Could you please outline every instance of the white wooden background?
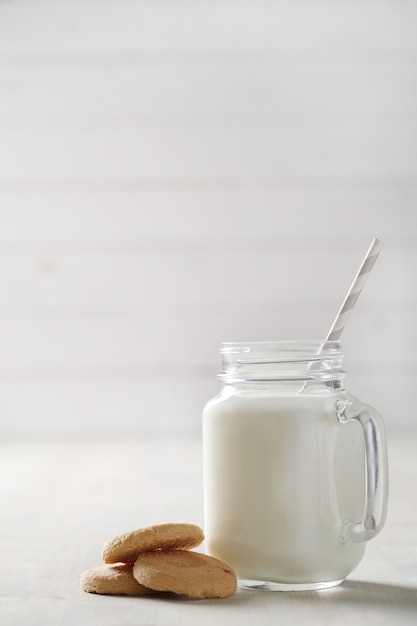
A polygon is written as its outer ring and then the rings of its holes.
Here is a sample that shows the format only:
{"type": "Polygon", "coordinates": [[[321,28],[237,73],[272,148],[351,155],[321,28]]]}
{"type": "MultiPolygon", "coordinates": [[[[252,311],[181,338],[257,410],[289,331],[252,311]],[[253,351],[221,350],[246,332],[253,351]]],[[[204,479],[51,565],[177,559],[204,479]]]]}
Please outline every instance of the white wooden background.
{"type": "Polygon", "coordinates": [[[373,236],[386,243],[344,335],[349,390],[380,409],[390,433],[415,427],[415,382],[417,374],[416,298],[417,188],[417,3],[413,0],[0,0],[0,429],[2,436],[199,435],[202,405],[217,391],[218,348],[221,341],[323,337],[373,236]]]}

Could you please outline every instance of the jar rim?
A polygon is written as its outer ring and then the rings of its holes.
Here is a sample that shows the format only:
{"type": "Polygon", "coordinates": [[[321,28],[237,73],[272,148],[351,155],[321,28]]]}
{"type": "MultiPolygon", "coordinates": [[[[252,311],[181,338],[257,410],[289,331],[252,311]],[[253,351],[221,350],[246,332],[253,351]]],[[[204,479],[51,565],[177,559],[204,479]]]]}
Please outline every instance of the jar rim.
{"type": "Polygon", "coordinates": [[[343,345],[340,340],[328,340],[309,339],[305,340],[288,340],[266,341],[251,341],[245,342],[241,341],[221,342],[220,354],[232,354],[247,353],[255,351],[265,352],[266,351],[300,352],[305,351],[309,354],[338,353],[342,351],[343,345]]]}
{"type": "Polygon", "coordinates": [[[343,360],[342,343],[337,340],[294,340],[290,341],[236,342],[223,342],[220,351],[222,363],[222,370],[218,377],[225,382],[279,380],[312,380],[319,381],[332,380],[343,376],[342,364],[343,360]]]}

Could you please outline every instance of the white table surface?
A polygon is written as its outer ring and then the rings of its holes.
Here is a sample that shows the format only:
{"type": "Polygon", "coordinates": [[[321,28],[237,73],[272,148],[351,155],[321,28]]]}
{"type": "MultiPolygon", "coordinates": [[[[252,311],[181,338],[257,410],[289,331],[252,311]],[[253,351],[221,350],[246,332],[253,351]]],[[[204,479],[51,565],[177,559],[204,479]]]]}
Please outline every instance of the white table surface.
{"type": "Polygon", "coordinates": [[[172,598],[134,598],[101,596],[85,593],[80,589],[79,578],[83,570],[101,564],[100,556],[101,546],[107,538],[133,528],[170,521],[185,521],[203,525],[201,446],[199,441],[141,441],[132,439],[124,441],[3,441],[0,445],[0,539],[1,549],[0,582],[0,624],[7,626],[160,625],[214,625],[218,619],[223,624],[249,626],[300,624],[319,625],[394,625],[417,624],[417,436],[389,440],[390,468],[390,503],[387,523],[381,534],[368,545],[364,560],[340,587],[322,592],[257,592],[240,590],[229,599],[213,601],[190,601],[172,598]]]}

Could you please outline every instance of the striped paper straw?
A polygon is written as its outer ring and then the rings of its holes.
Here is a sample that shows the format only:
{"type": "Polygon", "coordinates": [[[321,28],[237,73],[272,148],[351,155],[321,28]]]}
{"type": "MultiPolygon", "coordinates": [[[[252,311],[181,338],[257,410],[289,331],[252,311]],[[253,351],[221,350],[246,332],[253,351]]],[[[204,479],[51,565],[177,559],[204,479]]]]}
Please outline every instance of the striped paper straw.
{"type": "Polygon", "coordinates": [[[347,320],[352,310],[358,299],[364,285],[377,259],[384,243],[374,238],[351,285],[327,335],[325,340],[337,340],[340,336],[345,326],[347,320]]]}

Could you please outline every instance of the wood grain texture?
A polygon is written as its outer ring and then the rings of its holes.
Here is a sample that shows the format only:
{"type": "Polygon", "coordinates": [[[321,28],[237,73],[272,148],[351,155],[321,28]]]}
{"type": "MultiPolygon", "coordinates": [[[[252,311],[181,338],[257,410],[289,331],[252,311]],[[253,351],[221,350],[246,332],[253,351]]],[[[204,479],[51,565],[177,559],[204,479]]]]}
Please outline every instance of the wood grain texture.
{"type": "Polygon", "coordinates": [[[372,0],[335,4],[326,0],[319,0],[313,5],[307,0],[294,3],[289,0],[255,2],[248,0],[239,3],[239,12],[235,0],[197,4],[189,0],[177,0],[173,3],[165,0],[135,2],[131,0],[97,2],[93,0],[57,3],[52,0],[44,0],[35,6],[30,0],[21,0],[2,7],[2,34],[0,51],[5,52],[66,52],[74,54],[86,52],[102,53],[117,51],[146,51],[172,54],[173,50],[191,53],[201,51],[246,52],[278,50],[303,52],[312,49],[318,52],[347,53],[367,51],[412,54],[417,47],[413,25],[416,9],[412,0],[378,2],[378,10],[372,0]]]}
{"type": "Polygon", "coordinates": [[[343,179],[347,176],[369,179],[380,176],[409,178],[416,174],[416,135],[408,128],[386,125],[381,129],[368,126],[361,128],[336,124],[325,132],[322,128],[314,127],[306,128],[272,125],[255,129],[248,126],[219,128],[154,128],[59,130],[0,130],[0,143],[8,146],[7,155],[1,162],[2,178],[11,182],[47,180],[53,179],[65,181],[116,179],[120,181],[134,179],[155,182],[159,180],[218,180],[224,177],[261,181],[276,177],[292,180],[307,178],[322,180],[343,179]]]}
{"type": "Polygon", "coordinates": [[[350,390],[379,408],[389,426],[409,428],[414,420],[412,392],[402,384],[415,378],[415,273],[417,242],[417,46],[414,27],[417,9],[413,1],[264,1],[98,0],[0,2],[0,415],[1,433],[89,432],[100,424],[107,434],[117,423],[124,432],[148,432],[150,413],[154,430],[199,433],[200,408],[217,387],[218,348],[220,341],[324,336],[372,237],[379,237],[386,245],[344,334],[350,390]]]}
{"type": "Polygon", "coordinates": [[[254,61],[219,64],[215,59],[202,64],[138,64],[133,68],[126,63],[78,64],[45,65],[25,66],[0,64],[0,85],[3,97],[0,103],[0,127],[10,126],[30,128],[87,127],[182,124],[189,127],[212,125],[237,125],[243,122],[253,125],[286,124],[307,127],[314,124],[324,128],[335,123],[381,126],[385,123],[404,125],[414,118],[416,89],[414,79],[415,63],[392,58],[383,64],[374,59],[336,61],[333,57],[319,63],[313,60],[302,63],[283,63],[281,59],[272,57],[266,64],[254,61]]]}

